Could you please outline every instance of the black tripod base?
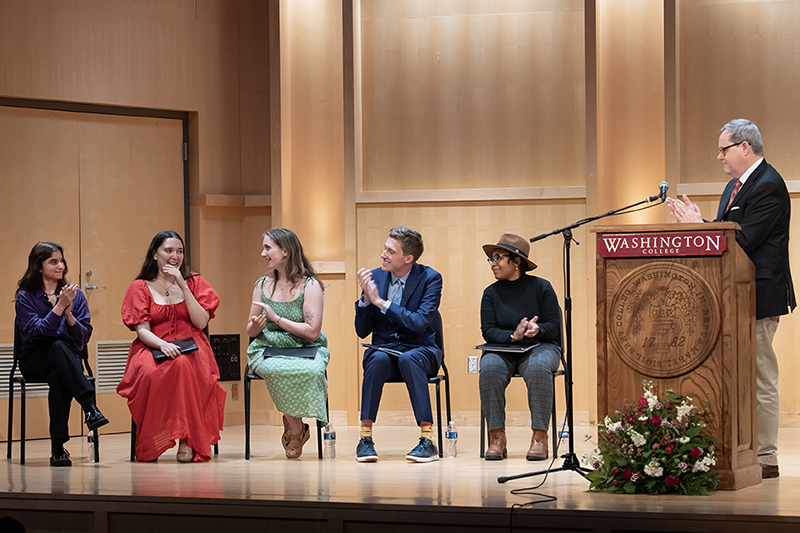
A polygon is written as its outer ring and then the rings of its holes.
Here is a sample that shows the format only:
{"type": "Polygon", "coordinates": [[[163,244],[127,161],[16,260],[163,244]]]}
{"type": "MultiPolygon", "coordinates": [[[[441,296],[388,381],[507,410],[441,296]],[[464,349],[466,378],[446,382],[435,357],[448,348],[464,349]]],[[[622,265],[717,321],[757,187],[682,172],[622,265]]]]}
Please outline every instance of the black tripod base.
{"type": "Polygon", "coordinates": [[[572,453],[568,453],[561,456],[565,459],[562,466],[543,470],[508,476],[502,476],[497,479],[498,483],[504,483],[512,480],[546,474],[554,472],[567,471],[573,471],[584,477],[589,471],[581,466],[576,454],[572,453]]]}

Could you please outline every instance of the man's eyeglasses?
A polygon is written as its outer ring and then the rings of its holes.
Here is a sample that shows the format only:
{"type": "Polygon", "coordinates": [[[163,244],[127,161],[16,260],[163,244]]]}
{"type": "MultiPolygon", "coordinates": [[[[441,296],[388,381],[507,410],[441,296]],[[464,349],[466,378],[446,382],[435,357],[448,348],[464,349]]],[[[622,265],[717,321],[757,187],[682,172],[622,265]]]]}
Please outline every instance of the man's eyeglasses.
{"type": "Polygon", "coordinates": [[[486,260],[491,264],[495,263],[499,261],[503,258],[510,257],[508,254],[496,254],[486,260]]]}
{"type": "Polygon", "coordinates": [[[741,142],[731,144],[727,146],[719,148],[719,152],[721,155],[725,155],[728,149],[737,146],[741,144],[746,141],[739,141],[741,142]]]}

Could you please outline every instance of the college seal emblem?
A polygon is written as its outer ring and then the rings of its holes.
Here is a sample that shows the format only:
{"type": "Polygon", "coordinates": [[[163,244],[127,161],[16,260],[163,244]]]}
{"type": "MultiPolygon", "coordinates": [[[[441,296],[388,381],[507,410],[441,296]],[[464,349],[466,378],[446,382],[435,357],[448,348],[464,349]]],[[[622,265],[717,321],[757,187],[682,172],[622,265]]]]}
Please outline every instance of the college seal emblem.
{"type": "Polygon", "coordinates": [[[654,378],[667,378],[679,376],[695,369],[708,357],[715,345],[719,334],[720,322],[719,302],[708,283],[691,269],[681,264],[670,262],[653,262],[637,268],[624,277],[615,289],[610,301],[609,316],[611,346],[616,354],[635,371],[654,378]]]}

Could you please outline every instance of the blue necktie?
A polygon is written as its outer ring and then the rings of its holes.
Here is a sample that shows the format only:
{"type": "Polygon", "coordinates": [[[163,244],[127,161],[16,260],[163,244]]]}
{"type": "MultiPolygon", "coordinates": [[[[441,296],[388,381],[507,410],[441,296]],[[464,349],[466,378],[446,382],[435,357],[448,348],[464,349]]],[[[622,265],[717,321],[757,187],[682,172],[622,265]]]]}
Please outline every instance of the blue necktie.
{"type": "Polygon", "coordinates": [[[404,283],[400,279],[396,279],[393,283],[395,286],[395,291],[391,299],[392,304],[400,306],[403,292],[404,283]]]}

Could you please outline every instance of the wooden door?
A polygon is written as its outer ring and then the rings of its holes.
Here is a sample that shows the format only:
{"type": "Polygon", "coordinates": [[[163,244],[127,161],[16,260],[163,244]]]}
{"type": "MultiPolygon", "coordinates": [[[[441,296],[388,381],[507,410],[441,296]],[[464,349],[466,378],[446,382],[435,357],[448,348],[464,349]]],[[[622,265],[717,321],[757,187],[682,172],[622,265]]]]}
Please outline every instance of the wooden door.
{"type": "MultiPolygon", "coordinates": [[[[171,119],[96,115],[80,117],[78,130],[80,141],[80,224],[81,286],[86,294],[94,328],[90,351],[98,377],[98,404],[111,423],[101,430],[106,433],[130,430],[130,417],[125,400],[117,395],[113,389],[121,371],[108,370],[108,358],[101,367],[97,357],[98,342],[134,340],[135,334],[123,325],[120,312],[125,291],[139,272],[151,239],[159,231],[171,229],[183,235],[184,217],[182,144],[182,122],[171,119]]],[[[124,365],[124,356],[120,354],[118,365],[124,365]]]]}
{"type": "MultiPolygon", "coordinates": [[[[0,186],[0,222],[5,230],[2,237],[4,257],[0,279],[0,296],[7,304],[0,306],[0,343],[12,344],[14,313],[13,297],[17,282],[25,270],[29,251],[37,241],[53,241],[63,245],[69,269],[68,279],[84,288],[90,308],[94,330],[89,346],[92,365],[97,370],[95,351],[97,341],[131,341],[135,336],[121,323],[120,310],[125,290],[138,272],[151,238],[160,230],[171,229],[183,233],[184,226],[182,124],[176,119],[129,117],[20,108],[0,107],[0,186]],[[85,291],[86,284],[105,288],[85,291]]],[[[113,392],[99,394],[98,403],[111,422],[103,431],[127,431],[130,427],[130,417],[123,400],[113,392]]],[[[48,437],[47,397],[31,397],[28,401],[28,438],[48,437]]],[[[75,405],[70,421],[71,435],[85,434],[80,411],[75,405]]],[[[7,440],[4,425],[0,430],[0,439],[7,440]]],[[[4,399],[0,404],[0,412],[8,409],[4,399]]]]}

